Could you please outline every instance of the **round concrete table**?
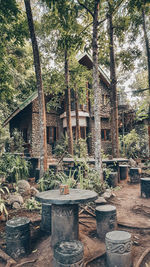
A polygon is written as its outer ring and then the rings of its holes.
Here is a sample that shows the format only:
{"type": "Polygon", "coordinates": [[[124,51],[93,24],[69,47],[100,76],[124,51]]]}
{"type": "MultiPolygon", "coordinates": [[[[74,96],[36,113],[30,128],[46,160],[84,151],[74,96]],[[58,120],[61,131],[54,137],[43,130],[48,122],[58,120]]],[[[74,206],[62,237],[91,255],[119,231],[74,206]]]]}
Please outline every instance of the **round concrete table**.
{"type": "Polygon", "coordinates": [[[36,196],[36,200],[41,202],[42,203],[52,204],[52,223],[51,230],[52,228],[51,244],[53,248],[58,242],[68,240],[66,241],[73,240],[78,240],[78,204],[85,203],[89,201],[93,201],[97,199],[97,193],[94,192],[89,190],[73,189],[69,189],[69,194],[65,195],[60,195],[60,191],[58,190],[51,190],[42,192],[37,194],[36,196]]]}

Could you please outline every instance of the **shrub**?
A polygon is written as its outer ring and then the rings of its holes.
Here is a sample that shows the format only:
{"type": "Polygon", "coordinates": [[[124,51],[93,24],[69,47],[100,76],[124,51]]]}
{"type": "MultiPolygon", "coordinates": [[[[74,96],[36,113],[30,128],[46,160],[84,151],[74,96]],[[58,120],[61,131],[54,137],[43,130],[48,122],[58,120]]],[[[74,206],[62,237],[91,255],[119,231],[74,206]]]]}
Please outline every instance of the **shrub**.
{"type": "Polygon", "coordinates": [[[0,158],[0,172],[5,178],[8,182],[16,182],[21,179],[25,179],[28,177],[30,164],[23,158],[17,155],[17,156],[10,153],[4,153],[0,158]]]}

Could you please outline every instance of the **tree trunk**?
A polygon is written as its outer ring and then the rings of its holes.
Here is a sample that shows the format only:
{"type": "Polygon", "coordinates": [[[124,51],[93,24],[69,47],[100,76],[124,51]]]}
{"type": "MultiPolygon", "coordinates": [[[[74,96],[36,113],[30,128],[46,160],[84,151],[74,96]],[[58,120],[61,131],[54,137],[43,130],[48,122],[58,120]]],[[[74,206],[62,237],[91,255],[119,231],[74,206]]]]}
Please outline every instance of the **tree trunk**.
{"type": "Polygon", "coordinates": [[[92,143],[92,117],[91,112],[92,114],[91,106],[91,102],[89,98],[88,108],[89,106],[89,112],[88,127],[88,154],[91,155],[93,154],[93,151],[92,146],[93,148],[92,143]]]}
{"type": "Polygon", "coordinates": [[[67,53],[67,49],[65,49],[65,82],[66,84],[65,97],[67,105],[66,106],[66,110],[67,126],[68,142],[68,151],[70,155],[73,155],[73,136],[72,132],[71,115],[71,96],[69,84],[69,62],[67,53]]]}
{"type": "Polygon", "coordinates": [[[100,111],[101,95],[100,84],[99,80],[98,65],[98,48],[97,39],[98,39],[97,35],[98,29],[98,20],[99,0],[96,0],[95,3],[94,9],[93,24],[93,36],[92,40],[93,58],[93,81],[92,85],[94,93],[94,113],[95,133],[95,167],[96,171],[100,174],[100,178],[102,181],[102,167],[101,148],[101,124],[100,111]]]}
{"type": "Polygon", "coordinates": [[[35,72],[36,76],[36,80],[38,92],[39,106],[39,122],[40,142],[40,177],[42,177],[44,173],[47,169],[47,152],[46,133],[46,121],[45,102],[43,90],[42,79],[40,62],[39,51],[37,42],[35,34],[34,26],[31,8],[30,1],[31,0],[24,0],[26,11],[28,23],[32,45],[34,61],[35,72]]]}
{"type": "Polygon", "coordinates": [[[76,120],[76,137],[77,143],[78,141],[81,137],[80,129],[79,120],[79,110],[78,97],[78,93],[76,88],[75,93],[75,106],[76,120]]]}
{"type": "Polygon", "coordinates": [[[148,74],[148,78],[149,94],[149,103],[148,118],[148,128],[149,144],[149,156],[150,154],[150,51],[149,42],[147,34],[145,19],[145,11],[143,6],[142,11],[142,22],[144,34],[145,43],[147,56],[147,60],[148,74]]]}
{"type": "Polygon", "coordinates": [[[112,18],[111,6],[109,6],[108,22],[109,24],[109,37],[110,45],[109,43],[110,55],[110,86],[111,104],[111,130],[112,148],[112,156],[114,157],[118,157],[119,155],[119,151],[118,132],[118,108],[117,89],[116,71],[115,64],[114,45],[114,39],[113,41],[114,32],[112,18]]]}

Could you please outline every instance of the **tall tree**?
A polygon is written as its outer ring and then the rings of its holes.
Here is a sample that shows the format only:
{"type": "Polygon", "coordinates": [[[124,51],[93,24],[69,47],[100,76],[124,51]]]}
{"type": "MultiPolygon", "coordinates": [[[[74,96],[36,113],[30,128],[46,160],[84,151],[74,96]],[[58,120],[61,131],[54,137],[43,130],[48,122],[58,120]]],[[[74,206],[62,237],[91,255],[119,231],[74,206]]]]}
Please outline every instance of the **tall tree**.
{"type": "Polygon", "coordinates": [[[149,154],[150,152],[150,41],[148,37],[148,33],[150,29],[148,28],[149,26],[150,25],[146,22],[149,21],[150,3],[150,1],[148,0],[130,0],[128,4],[128,9],[131,16],[131,22],[133,27],[134,33],[137,37],[137,30],[141,28],[141,24],[143,30],[145,47],[146,53],[147,63],[148,81],[149,100],[148,117],[148,127],[149,145],[149,154]],[[136,27],[136,31],[135,29],[136,27]]]}
{"type": "Polygon", "coordinates": [[[119,155],[119,151],[118,132],[118,101],[117,88],[116,69],[115,62],[114,43],[114,31],[113,18],[114,6],[112,5],[112,1],[110,1],[108,0],[108,14],[107,12],[108,20],[108,27],[109,43],[110,63],[110,85],[111,105],[111,129],[112,151],[112,156],[114,157],[118,157],[119,155]]]}
{"type": "Polygon", "coordinates": [[[148,117],[148,127],[149,143],[149,154],[150,152],[150,47],[147,31],[146,25],[145,10],[145,0],[141,8],[142,14],[142,23],[144,35],[145,45],[147,57],[147,61],[148,77],[148,83],[149,91],[148,89],[149,93],[149,102],[148,117]]]}
{"type": "Polygon", "coordinates": [[[98,172],[100,176],[100,180],[104,179],[103,178],[102,173],[102,167],[101,146],[101,126],[100,113],[101,93],[99,77],[98,66],[98,27],[100,23],[99,18],[99,8],[100,0],[86,1],[82,1],[78,0],[78,4],[89,13],[92,18],[93,27],[92,36],[92,44],[93,64],[93,79],[92,86],[94,93],[94,113],[95,133],[95,168],[97,172],[98,172]]]}
{"type": "Polygon", "coordinates": [[[42,0],[46,2],[50,9],[50,16],[46,16],[47,19],[51,25],[51,28],[49,25],[49,30],[54,32],[55,32],[55,38],[57,51],[56,52],[60,58],[63,54],[65,70],[65,85],[66,111],[67,123],[68,143],[68,147],[69,151],[68,151],[72,156],[73,152],[73,138],[71,120],[71,98],[70,100],[71,93],[70,95],[69,63],[70,56],[73,54],[76,49],[76,48],[80,46],[82,42],[81,36],[78,34],[81,27],[77,20],[77,13],[76,11],[74,2],[72,1],[64,0],[66,1],[60,1],[42,0]]]}
{"type": "Polygon", "coordinates": [[[40,177],[42,177],[47,168],[47,153],[46,134],[46,121],[45,102],[43,89],[42,80],[41,69],[39,51],[37,41],[35,33],[34,25],[33,20],[31,7],[30,2],[30,0],[24,0],[26,11],[31,40],[32,42],[33,55],[34,59],[34,63],[36,78],[38,92],[39,106],[39,122],[40,142],[40,177]]]}

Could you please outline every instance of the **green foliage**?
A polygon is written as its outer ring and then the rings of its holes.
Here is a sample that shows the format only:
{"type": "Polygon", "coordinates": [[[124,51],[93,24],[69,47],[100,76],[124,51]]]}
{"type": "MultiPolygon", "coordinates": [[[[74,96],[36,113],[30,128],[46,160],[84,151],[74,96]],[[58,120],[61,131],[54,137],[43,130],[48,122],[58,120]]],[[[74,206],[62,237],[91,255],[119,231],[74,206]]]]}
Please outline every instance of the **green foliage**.
{"type": "Polygon", "coordinates": [[[8,216],[8,212],[6,208],[5,201],[5,200],[0,197],[0,214],[5,214],[6,216],[7,218],[8,216]]]}
{"type": "Polygon", "coordinates": [[[49,170],[45,172],[42,178],[40,178],[38,182],[39,188],[40,191],[44,191],[53,189],[58,187],[60,182],[61,181],[57,180],[55,173],[53,170],[49,170]]]}
{"type": "Polygon", "coordinates": [[[1,1],[0,2],[0,78],[0,95],[1,99],[7,99],[12,97],[12,93],[14,92],[14,71],[13,73],[14,63],[12,53],[12,46],[14,47],[18,46],[23,45],[24,41],[24,38],[27,37],[27,27],[25,17],[23,13],[20,10],[15,0],[9,0],[7,1],[3,0],[1,1]]]}
{"type": "Polygon", "coordinates": [[[11,137],[7,138],[5,142],[5,147],[7,152],[10,152],[23,153],[24,151],[23,145],[25,144],[22,136],[20,132],[16,129],[14,129],[14,130],[11,137]]]}
{"type": "Polygon", "coordinates": [[[41,210],[41,204],[37,201],[36,201],[34,197],[31,198],[26,200],[25,204],[24,205],[25,208],[30,211],[37,210],[41,210]]]}
{"type": "MultiPolygon", "coordinates": [[[[122,156],[125,156],[129,158],[132,157],[132,158],[143,157],[147,156],[147,142],[148,144],[147,135],[147,129],[142,127],[142,128],[141,132],[137,132],[134,128],[130,133],[129,133],[122,138],[121,136],[120,138],[121,152],[122,156]]],[[[139,131],[139,129],[137,130],[139,131]]]]}
{"type": "Polygon", "coordinates": [[[65,136],[63,134],[58,142],[57,140],[56,148],[55,146],[54,152],[56,156],[57,157],[61,158],[62,157],[65,155],[68,155],[68,137],[66,133],[65,136]]]}
{"type": "Polygon", "coordinates": [[[89,164],[84,160],[79,162],[77,168],[76,181],[78,185],[81,189],[86,189],[93,190],[99,194],[102,194],[108,186],[105,180],[104,182],[100,180],[100,176],[98,172],[95,169],[91,168],[89,164]]]}
{"type": "Polygon", "coordinates": [[[86,159],[88,155],[87,146],[86,140],[81,138],[78,140],[76,141],[78,142],[74,142],[74,159],[75,163],[78,158],[82,158],[86,159]]]}
{"type": "Polygon", "coordinates": [[[8,216],[8,212],[6,208],[5,201],[2,197],[2,195],[5,195],[3,194],[8,193],[9,195],[9,190],[7,186],[4,186],[2,182],[0,180],[0,214],[5,214],[7,218],[8,216]]]}
{"type": "Polygon", "coordinates": [[[29,162],[28,162],[24,159],[19,156],[14,155],[10,153],[5,153],[1,155],[0,160],[0,172],[5,178],[8,182],[16,182],[21,179],[27,179],[29,172],[29,162]]]}
{"type": "Polygon", "coordinates": [[[39,180],[38,185],[39,183],[39,189],[40,191],[44,191],[48,190],[55,189],[59,188],[59,185],[62,184],[67,184],[72,188],[74,187],[76,183],[74,179],[74,174],[73,176],[71,171],[70,170],[69,177],[65,172],[61,171],[56,173],[52,170],[49,170],[43,174],[45,175],[40,179],[39,180]]]}

